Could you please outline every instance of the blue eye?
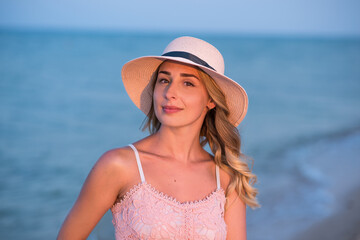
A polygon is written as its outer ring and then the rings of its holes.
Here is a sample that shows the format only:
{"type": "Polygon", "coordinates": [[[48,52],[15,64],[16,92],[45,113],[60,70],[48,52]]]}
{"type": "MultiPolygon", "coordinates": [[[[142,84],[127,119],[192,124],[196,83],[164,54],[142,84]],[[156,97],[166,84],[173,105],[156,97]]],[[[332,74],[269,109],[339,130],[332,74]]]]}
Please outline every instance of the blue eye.
{"type": "Polygon", "coordinates": [[[186,81],[185,84],[187,86],[193,86],[195,85],[190,82],[186,81]]]}

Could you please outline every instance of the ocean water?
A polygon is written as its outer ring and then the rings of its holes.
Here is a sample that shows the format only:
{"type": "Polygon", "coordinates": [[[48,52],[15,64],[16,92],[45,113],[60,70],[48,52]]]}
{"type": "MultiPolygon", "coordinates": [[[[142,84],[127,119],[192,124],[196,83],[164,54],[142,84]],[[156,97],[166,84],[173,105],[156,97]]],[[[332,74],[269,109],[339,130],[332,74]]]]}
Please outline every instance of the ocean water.
{"type": "MultiPolygon", "coordinates": [[[[54,239],[66,215],[73,204],[88,173],[95,162],[104,152],[112,148],[123,146],[147,135],[139,129],[145,117],[128,98],[121,81],[121,68],[124,63],[139,56],[161,54],[165,45],[179,35],[169,34],[102,33],[70,32],[36,32],[0,31],[0,230],[0,239],[54,239]]],[[[347,146],[359,145],[360,115],[360,39],[331,38],[306,38],[253,36],[207,35],[195,35],[213,44],[223,53],[225,61],[225,73],[244,87],[249,97],[249,107],[247,115],[239,127],[242,138],[242,151],[254,159],[254,171],[258,176],[259,199],[263,208],[248,211],[248,239],[285,239],[315,222],[331,214],[333,197],[323,190],[327,178],[314,169],[306,158],[317,149],[329,147],[335,151],[346,151],[347,146]],[[284,222],[289,224],[285,231],[283,227],[284,222]],[[262,230],[268,234],[258,234],[262,230]]],[[[88,239],[113,239],[110,214],[108,212],[88,239]]],[[[349,161],[359,161],[359,156],[348,156],[349,161]]]]}

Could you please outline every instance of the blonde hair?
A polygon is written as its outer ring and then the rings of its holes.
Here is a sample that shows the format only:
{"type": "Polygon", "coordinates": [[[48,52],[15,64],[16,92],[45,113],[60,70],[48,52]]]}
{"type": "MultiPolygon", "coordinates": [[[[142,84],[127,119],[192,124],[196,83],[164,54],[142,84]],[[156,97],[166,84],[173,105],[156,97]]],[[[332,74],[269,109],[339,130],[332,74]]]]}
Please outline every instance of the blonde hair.
{"type": "MultiPolygon", "coordinates": [[[[206,115],[200,131],[200,143],[203,148],[208,143],[213,154],[215,163],[230,175],[230,182],[226,190],[225,195],[228,196],[231,192],[236,191],[237,194],[243,202],[252,208],[255,208],[260,206],[256,198],[258,191],[253,186],[256,182],[257,178],[255,174],[252,173],[248,166],[247,161],[250,159],[253,164],[253,159],[240,152],[241,141],[238,129],[232,124],[228,120],[229,111],[226,102],[224,94],[213,78],[199,68],[195,67],[208,92],[209,95],[216,105],[216,107],[208,111],[206,115]]],[[[142,130],[148,129],[151,134],[155,133],[160,129],[161,123],[157,118],[154,111],[153,105],[152,103],[142,130]]],[[[151,78],[153,90],[155,85],[160,64],[151,78]]],[[[226,208],[229,208],[229,203],[227,201],[226,208]]]]}

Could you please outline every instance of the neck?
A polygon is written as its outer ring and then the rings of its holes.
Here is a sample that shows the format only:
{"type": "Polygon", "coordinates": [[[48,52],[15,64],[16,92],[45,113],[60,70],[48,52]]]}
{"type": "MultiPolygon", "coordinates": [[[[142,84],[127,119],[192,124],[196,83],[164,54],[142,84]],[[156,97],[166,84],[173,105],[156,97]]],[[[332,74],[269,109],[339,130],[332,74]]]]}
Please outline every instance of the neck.
{"type": "Polygon", "coordinates": [[[175,160],[187,164],[199,160],[199,156],[204,155],[204,151],[200,144],[200,131],[196,132],[193,128],[173,128],[162,126],[157,133],[152,136],[155,144],[156,144],[156,148],[160,148],[163,154],[170,157],[175,160]]]}

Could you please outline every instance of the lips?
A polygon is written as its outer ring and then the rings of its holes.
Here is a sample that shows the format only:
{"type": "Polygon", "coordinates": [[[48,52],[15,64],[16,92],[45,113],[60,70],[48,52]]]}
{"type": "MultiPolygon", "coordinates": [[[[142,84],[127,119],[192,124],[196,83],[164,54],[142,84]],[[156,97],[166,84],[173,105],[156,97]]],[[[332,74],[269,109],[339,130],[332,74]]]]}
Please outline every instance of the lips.
{"type": "Polygon", "coordinates": [[[173,106],[166,105],[162,107],[164,112],[167,113],[172,113],[177,112],[183,109],[173,106]]]}

